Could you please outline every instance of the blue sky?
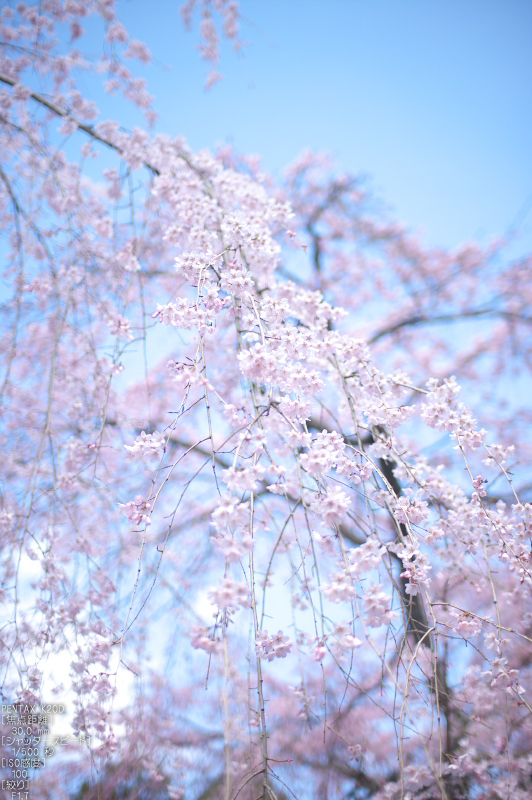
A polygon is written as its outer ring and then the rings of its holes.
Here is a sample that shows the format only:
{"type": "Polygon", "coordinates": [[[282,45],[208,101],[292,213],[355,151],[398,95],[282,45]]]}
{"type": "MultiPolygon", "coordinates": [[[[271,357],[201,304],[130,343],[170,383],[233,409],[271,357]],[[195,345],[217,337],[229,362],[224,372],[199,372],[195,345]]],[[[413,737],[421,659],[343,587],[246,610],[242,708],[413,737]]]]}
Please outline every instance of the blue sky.
{"type": "Polygon", "coordinates": [[[516,255],[532,248],[532,211],[523,215],[532,199],[532,1],[521,0],[241,0],[241,38],[248,44],[240,55],[223,46],[220,68],[226,78],[207,93],[203,87],[207,69],[195,49],[199,32],[185,33],[179,14],[180,0],[118,0],[118,12],[133,37],[143,39],[151,49],[156,62],[141,72],[147,76],[160,115],[157,130],[173,135],[184,135],[195,150],[230,140],[239,152],[260,154],[267,170],[278,171],[305,148],[331,151],[341,170],[366,173],[376,194],[386,202],[394,216],[420,232],[425,242],[450,247],[474,238],[485,242],[525,216],[520,239],[510,249],[516,255]]]}

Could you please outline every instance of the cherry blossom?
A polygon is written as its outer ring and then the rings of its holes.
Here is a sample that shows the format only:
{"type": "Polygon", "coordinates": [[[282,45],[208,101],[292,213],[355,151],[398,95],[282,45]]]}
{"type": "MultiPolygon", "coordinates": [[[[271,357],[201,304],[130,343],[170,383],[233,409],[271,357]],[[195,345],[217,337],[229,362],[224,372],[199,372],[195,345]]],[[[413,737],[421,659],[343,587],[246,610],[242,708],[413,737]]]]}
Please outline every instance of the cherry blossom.
{"type": "Polygon", "coordinates": [[[129,451],[131,455],[142,459],[151,457],[160,453],[161,449],[164,449],[165,443],[165,439],[163,435],[157,431],[148,434],[143,430],[140,435],[135,440],[133,445],[124,445],[125,449],[129,451]]]}
{"type": "Polygon", "coordinates": [[[266,630],[259,632],[256,641],[257,653],[261,659],[266,659],[270,662],[276,658],[285,658],[291,651],[293,644],[289,638],[280,631],[277,634],[270,636],[266,630]]]}
{"type": "MultiPolygon", "coordinates": [[[[69,800],[76,786],[85,798],[147,796],[221,798],[291,796],[439,800],[530,796],[532,586],[529,392],[507,390],[530,365],[530,257],[510,258],[503,240],[484,246],[468,242],[452,250],[425,247],[410,229],[389,219],[359,176],[346,174],[325,155],[305,151],[278,177],[267,175],[257,157],[238,154],[230,145],[199,152],[159,128],[142,70],[152,55],[117,18],[121,3],[46,0],[3,7],[0,14],[0,229],[4,274],[0,351],[3,455],[0,523],[3,623],[2,690],[6,703],[64,701],[71,711],[63,726],[83,738],[30,779],[38,797],[69,800]],[[104,120],[90,89],[97,81],[107,93],[122,95],[123,120],[104,120]]],[[[221,36],[239,47],[239,5],[228,0],[189,0],[181,11],[186,24],[200,29],[200,51],[217,81],[221,36]]]]}
{"type": "Polygon", "coordinates": [[[137,525],[151,525],[151,519],[148,513],[151,508],[151,504],[143,499],[142,495],[137,495],[134,500],[124,504],[119,504],[123,514],[125,514],[132,524],[137,525]]]}
{"type": "Polygon", "coordinates": [[[235,609],[240,606],[245,606],[249,605],[249,589],[245,584],[237,583],[229,577],[223,579],[219,587],[212,589],[209,593],[209,597],[213,603],[220,609],[235,609]]]}

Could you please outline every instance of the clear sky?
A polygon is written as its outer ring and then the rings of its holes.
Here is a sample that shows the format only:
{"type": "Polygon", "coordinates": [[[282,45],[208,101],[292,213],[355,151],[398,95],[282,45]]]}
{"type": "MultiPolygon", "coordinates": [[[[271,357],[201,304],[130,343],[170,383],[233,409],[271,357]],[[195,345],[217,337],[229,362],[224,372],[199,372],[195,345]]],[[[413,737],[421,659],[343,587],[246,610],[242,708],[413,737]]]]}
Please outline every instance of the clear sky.
{"type": "Polygon", "coordinates": [[[278,171],[305,148],[331,151],[340,169],[366,173],[377,195],[387,203],[395,217],[421,232],[425,242],[451,247],[470,239],[488,240],[492,235],[504,233],[531,206],[523,224],[521,241],[511,249],[517,254],[532,248],[532,0],[241,0],[243,53],[237,54],[224,45],[220,67],[226,78],[207,92],[203,89],[207,68],[195,50],[199,32],[185,33],[179,16],[180,0],[118,0],[118,12],[133,37],[144,40],[157,61],[141,73],[147,75],[160,117],[157,130],[174,135],[184,135],[195,150],[230,140],[239,152],[260,154],[267,170],[278,171]]]}

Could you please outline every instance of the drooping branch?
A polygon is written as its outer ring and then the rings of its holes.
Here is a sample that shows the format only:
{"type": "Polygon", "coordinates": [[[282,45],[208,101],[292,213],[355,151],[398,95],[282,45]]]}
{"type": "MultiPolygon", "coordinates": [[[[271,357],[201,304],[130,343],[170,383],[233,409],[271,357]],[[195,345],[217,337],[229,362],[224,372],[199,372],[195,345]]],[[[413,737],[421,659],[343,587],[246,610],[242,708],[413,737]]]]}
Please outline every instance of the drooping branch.
{"type": "MultiPolygon", "coordinates": [[[[69,110],[62,107],[48,98],[44,95],[38,92],[28,89],[30,97],[36,102],[54,113],[59,117],[72,119],[78,128],[88,135],[94,140],[99,142],[112,149],[120,155],[124,155],[122,149],[107,138],[99,134],[94,127],[82,122],[72,115],[69,110]]],[[[5,74],[0,72],[0,81],[14,88],[19,82],[5,74]]],[[[155,175],[159,175],[160,171],[152,164],[144,162],[144,166],[155,175]]]]}
{"type": "MultiPolygon", "coordinates": [[[[434,649],[433,637],[430,633],[431,628],[423,602],[422,598],[419,594],[411,595],[406,591],[408,582],[406,577],[399,576],[399,584],[403,608],[406,616],[405,630],[411,634],[416,644],[420,642],[426,647],[434,649]]],[[[381,474],[393,492],[396,499],[403,495],[402,488],[394,473],[394,462],[388,459],[380,458],[378,461],[381,474]]],[[[356,546],[362,544],[365,540],[358,536],[345,524],[338,525],[340,534],[352,544],[356,546]]],[[[344,437],[346,443],[357,447],[361,444],[368,447],[376,442],[372,432],[368,432],[361,443],[352,437],[344,437]]],[[[308,428],[318,431],[326,430],[331,431],[332,429],[313,418],[307,422],[308,428]]],[[[404,542],[409,539],[408,531],[404,523],[397,523],[404,542]]],[[[393,559],[399,566],[402,572],[405,568],[403,562],[394,552],[390,551],[393,559]]]]}

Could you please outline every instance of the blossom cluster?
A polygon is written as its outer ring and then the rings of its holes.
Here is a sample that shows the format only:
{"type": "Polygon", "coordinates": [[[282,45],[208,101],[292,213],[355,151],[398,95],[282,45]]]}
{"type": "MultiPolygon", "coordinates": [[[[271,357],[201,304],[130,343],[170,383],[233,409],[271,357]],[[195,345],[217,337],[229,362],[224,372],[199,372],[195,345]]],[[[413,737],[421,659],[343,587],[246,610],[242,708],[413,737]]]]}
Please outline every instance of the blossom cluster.
{"type": "Polygon", "coordinates": [[[456,378],[453,376],[446,379],[440,384],[437,379],[430,379],[427,384],[429,393],[422,405],[421,412],[423,418],[427,425],[442,430],[449,431],[459,444],[470,449],[477,449],[483,445],[487,433],[485,429],[478,430],[476,421],[467,407],[462,403],[457,402],[456,398],[461,388],[457,383],[456,378]]]}
{"type": "Polygon", "coordinates": [[[230,609],[235,610],[239,607],[247,607],[249,604],[249,589],[246,584],[235,582],[231,577],[225,577],[218,587],[214,588],[209,591],[209,598],[213,604],[217,606],[221,610],[226,610],[230,609]]]}
{"type": "Polygon", "coordinates": [[[124,504],[118,504],[123,513],[130,521],[133,525],[150,525],[152,521],[149,512],[151,508],[151,504],[147,501],[143,499],[142,495],[137,495],[134,500],[124,504]]]}
{"type": "Polygon", "coordinates": [[[125,449],[129,451],[132,456],[141,459],[148,459],[161,453],[165,446],[165,437],[160,432],[156,431],[149,433],[143,431],[136,438],[133,445],[124,445],[125,449]]]}
{"type": "Polygon", "coordinates": [[[272,661],[276,658],[285,658],[291,651],[293,644],[288,636],[284,635],[280,629],[277,634],[270,636],[267,630],[258,633],[256,640],[257,653],[260,658],[272,661]]]}

